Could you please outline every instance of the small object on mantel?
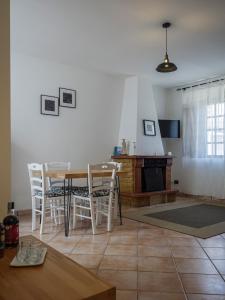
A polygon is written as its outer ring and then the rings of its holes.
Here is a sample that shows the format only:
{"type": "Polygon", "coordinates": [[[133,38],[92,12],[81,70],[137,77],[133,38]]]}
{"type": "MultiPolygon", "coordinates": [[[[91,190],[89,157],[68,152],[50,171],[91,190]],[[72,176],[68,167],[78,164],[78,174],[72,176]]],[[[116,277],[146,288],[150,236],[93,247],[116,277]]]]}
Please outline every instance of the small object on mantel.
{"type": "Polygon", "coordinates": [[[115,146],[114,149],[114,156],[117,156],[122,154],[122,147],[120,146],[115,146]]]}
{"type": "Polygon", "coordinates": [[[172,152],[168,152],[167,154],[168,156],[172,156],[172,152]]]}
{"type": "Polygon", "coordinates": [[[126,139],[122,139],[122,155],[127,155],[127,146],[126,139]]]}

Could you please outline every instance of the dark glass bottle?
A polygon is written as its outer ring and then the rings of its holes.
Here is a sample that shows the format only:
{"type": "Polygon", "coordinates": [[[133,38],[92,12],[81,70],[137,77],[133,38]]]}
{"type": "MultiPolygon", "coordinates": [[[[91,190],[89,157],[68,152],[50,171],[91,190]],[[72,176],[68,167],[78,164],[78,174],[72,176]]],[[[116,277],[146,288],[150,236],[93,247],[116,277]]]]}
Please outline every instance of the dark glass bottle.
{"type": "Polygon", "coordinates": [[[1,222],[0,224],[0,257],[1,259],[4,255],[5,243],[5,229],[3,224],[1,222]]]}
{"type": "Polygon", "coordinates": [[[15,247],[18,245],[19,241],[19,220],[17,216],[12,214],[10,214],[4,218],[3,223],[5,227],[5,247],[15,247]]]}

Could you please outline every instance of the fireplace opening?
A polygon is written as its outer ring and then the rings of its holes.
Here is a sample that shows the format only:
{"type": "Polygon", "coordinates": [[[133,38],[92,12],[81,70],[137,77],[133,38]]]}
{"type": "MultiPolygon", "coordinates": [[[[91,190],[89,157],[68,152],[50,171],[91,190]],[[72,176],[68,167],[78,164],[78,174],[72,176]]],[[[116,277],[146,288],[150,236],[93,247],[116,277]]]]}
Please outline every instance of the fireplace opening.
{"type": "Polygon", "coordinates": [[[160,191],[165,189],[165,187],[163,177],[163,169],[159,167],[154,167],[148,168],[150,167],[145,167],[143,168],[142,169],[142,192],[147,192],[160,191]]]}
{"type": "Polygon", "coordinates": [[[147,192],[160,191],[165,190],[165,176],[166,160],[162,159],[152,159],[148,158],[144,160],[144,164],[142,168],[142,192],[147,192]]]}

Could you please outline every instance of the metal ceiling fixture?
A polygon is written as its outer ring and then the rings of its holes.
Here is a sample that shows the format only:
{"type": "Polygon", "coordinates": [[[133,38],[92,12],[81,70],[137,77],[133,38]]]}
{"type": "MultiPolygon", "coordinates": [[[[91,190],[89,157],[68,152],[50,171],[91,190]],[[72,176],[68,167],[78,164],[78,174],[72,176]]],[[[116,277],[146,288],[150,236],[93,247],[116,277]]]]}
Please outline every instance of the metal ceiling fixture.
{"type": "Polygon", "coordinates": [[[169,61],[169,59],[167,51],[167,27],[168,29],[171,25],[171,23],[167,22],[162,24],[162,27],[166,29],[166,52],[164,60],[164,62],[158,65],[156,69],[156,71],[164,73],[176,71],[177,70],[177,66],[173,63],[169,61]]]}

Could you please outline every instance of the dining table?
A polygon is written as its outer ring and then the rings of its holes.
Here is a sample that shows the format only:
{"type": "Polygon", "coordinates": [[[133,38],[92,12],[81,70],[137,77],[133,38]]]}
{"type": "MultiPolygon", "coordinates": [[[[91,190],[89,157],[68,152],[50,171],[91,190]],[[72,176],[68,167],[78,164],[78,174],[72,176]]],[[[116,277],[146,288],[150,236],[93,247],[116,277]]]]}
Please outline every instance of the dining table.
{"type": "MultiPolygon", "coordinates": [[[[70,214],[71,202],[73,183],[73,179],[77,179],[88,178],[88,170],[86,169],[78,169],[76,170],[51,170],[45,172],[45,176],[54,179],[62,180],[63,182],[64,196],[64,221],[65,231],[65,235],[67,238],[69,234],[70,214]]],[[[120,216],[120,225],[122,225],[121,201],[120,196],[120,182],[119,178],[127,173],[126,171],[120,170],[122,171],[117,171],[116,176],[116,185],[118,196],[119,218],[120,216]]],[[[97,171],[93,171],[92,174],[95,178],[111,177],[112,172],[109,170],[99,170],[97,171]]]]}

